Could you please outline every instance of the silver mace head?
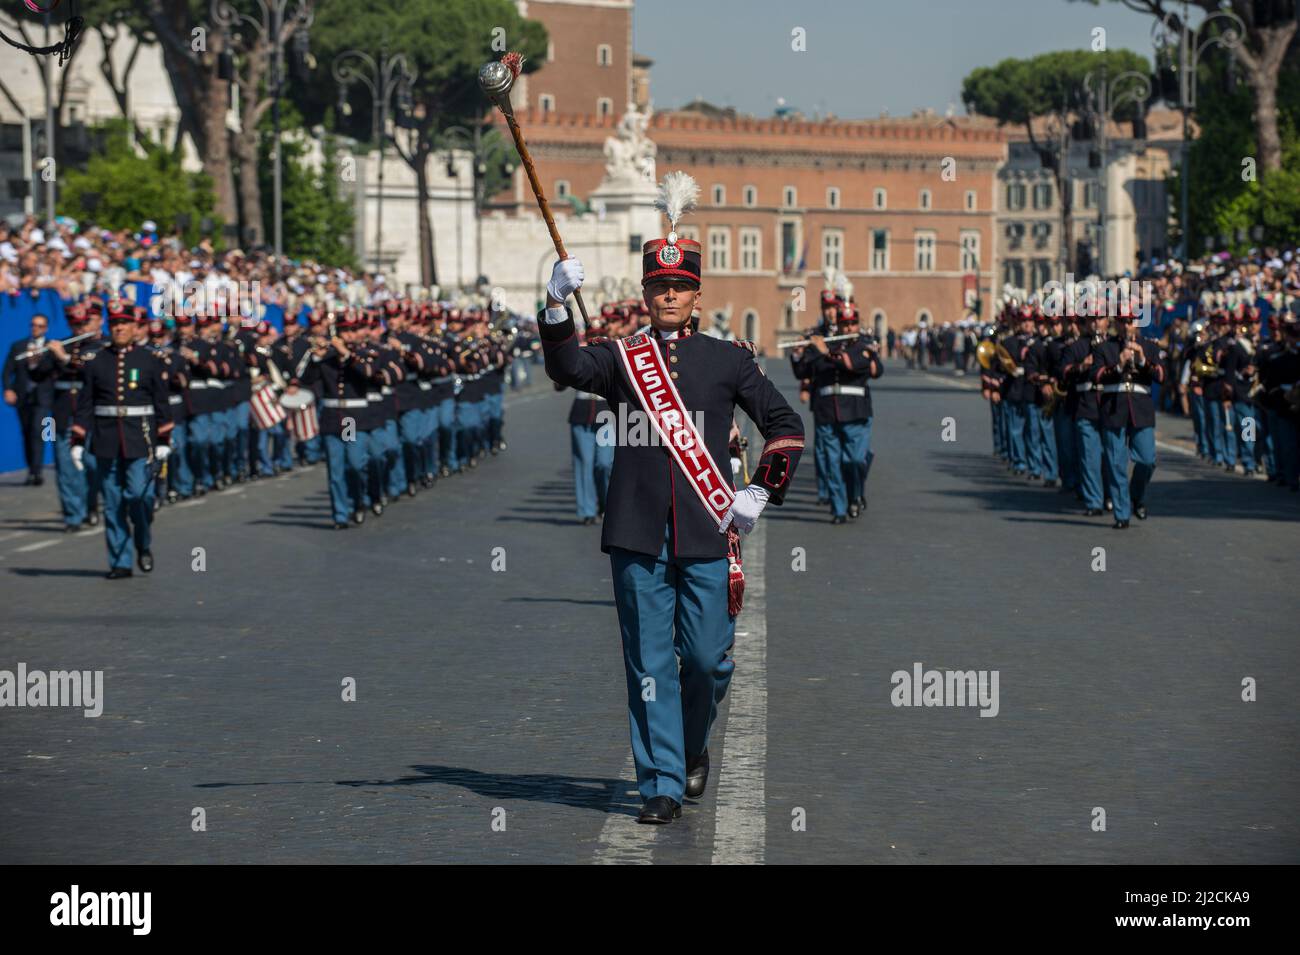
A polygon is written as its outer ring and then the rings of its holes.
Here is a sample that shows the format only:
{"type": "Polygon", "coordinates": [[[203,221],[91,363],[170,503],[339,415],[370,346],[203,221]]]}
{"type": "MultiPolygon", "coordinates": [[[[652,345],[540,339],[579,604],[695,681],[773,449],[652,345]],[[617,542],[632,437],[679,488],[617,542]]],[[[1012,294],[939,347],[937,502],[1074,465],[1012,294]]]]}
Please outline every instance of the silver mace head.
{"type": "Polygon", "coordinates": [[[485,64],[480,70],[478,76],[480,86],[488,97],[498,103],[507,102],[514,80],[514,76],[508,66],[499,61],[492,61],[485,64]]]}

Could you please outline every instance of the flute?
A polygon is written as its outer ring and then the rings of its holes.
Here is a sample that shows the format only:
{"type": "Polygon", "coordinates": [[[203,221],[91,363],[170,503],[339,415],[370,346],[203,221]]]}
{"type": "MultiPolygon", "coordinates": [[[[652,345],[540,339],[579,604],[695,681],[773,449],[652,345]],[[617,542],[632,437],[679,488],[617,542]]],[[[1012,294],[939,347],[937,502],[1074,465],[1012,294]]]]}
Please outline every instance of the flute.
{"type": "MultiPolygon", "coordinates": [[[[782,343],[777,345],[778,350],[782,349],[807,346],[811,341],[811,339],[801,339],[782,343]]],[[[837,341],[855,339],[860,337],[858,333],[824,336],[823,341],[827,343],[837,341]]]]}

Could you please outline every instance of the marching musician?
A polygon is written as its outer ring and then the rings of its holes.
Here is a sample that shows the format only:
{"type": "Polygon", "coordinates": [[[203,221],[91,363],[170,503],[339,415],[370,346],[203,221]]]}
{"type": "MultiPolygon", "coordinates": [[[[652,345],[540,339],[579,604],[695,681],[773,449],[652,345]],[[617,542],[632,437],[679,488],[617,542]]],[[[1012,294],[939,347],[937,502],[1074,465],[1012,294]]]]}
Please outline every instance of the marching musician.
{"type": "Polygon", "coordinates": [[[1025,306],[1011,315],[1014,322],[1012,332],[1002,343],[1014,360],[1014,371],[1010,371],[1005,396],[1010,454],[1013,473],[1020,477],[1028,475],[1032,478],[1040,477],[1037,444],[1033,437],[1035,425],[1032,419],[1036,390],[1026,376],[1025,365],[1033,334],[1034,322],[1032,307],[1025,306]]]}
{"type": "Polygon", "coordinates": [[[1223,374],[1222,395],[1227,417],[1232,423],[1232,429],[1226,429],[1225,456],[1225,470],[1233,471],[1240,464],[1246,476],[1254,476],[1256,469],[1256,431],[1263,431],[1252,403],[1251,391],[1257,370],[1255,354],[1256,348],[1251,334],[1253,325],[1257,329],[1258,313],[1252,315],[1241,305],[1233,321],[1235,336],[1230,338],[1223,349],[1221,366],[1223,374]],[[1248,420],[1254,424],[1249,427],[1245,426],[1248,420]]]}
{"type": "MultiPolygon", "coordinates": [[[[569,411],[568,421],[570,429],[572,462],[577,516],[584,525],[592,525],[605,514],[610,472],[613,465],[616,437],[601,423],[608,420],[609,404],[601,395],[579,390],[575,395],[569,411]]],[[[617,311],[612,304],[605,304],[600,315],[592,317],[583,335],[584,346],[607,339],[610,320],[617,311]]],[[[556,383],[556,390],[563,390],[564,386],[556,383]]]]}
{"type": "Polygon", "coordinates": [[[394,483],[409,496],[415,496],[417,480],[426,481],[427,470],[424,459],[430,406],[428,392],[432,389],[425,377],[428,357],[423,338],[414,329],[418,324],[407,310],[407,304],[388,300],[385,304],[385,319],[388,333],[387,344],[400,358],[406,373],[403,379],[394,387],[397,406],[397,427],[400,444],[400,455],[394,483]]]}
{"type": "Polygon", "coordinates": [[[74,532],[86,525],[98,525],[98,490],[92,467],[83,460],[83,467],[74,466],[72,458],[72,431],[78,394],[83,388],[84,366],[103,345],[100,330],[102,320],[99,302],[92,301],[70,305],[64,311],[74,337],[91,336],[65,345],[57,341],[50,341],[49,348],[57,367],[54,383],[53,412],[56,432],[55,460],[57,479],[65,532],[74,532]]]}
{"type": "Polygon", "coordinates": [[[1300,490],[1300,399],[1300,324],[1294,312],[1286,311],[1280,320],[1281,348],[1271,353],[1261,369],[1261,379],[1269,415],[1269,428],[1272,435],[1277,472],[1276,483],[1289,488],[1293,492],[1300,490]]]}
{"type": "Polygon", "coordinates": [[[659,825],[680,817],[683,796],[700,797],[707,783],[709,731],[735,668],[730,656],[742,584],[738,534],[751,531],[767,503],[783,501],[804,445],[802,420],[763,373],[749,349],[693,333],[691,317],[701,301],[700,245],[676,234],[677,221],[698,195],[698,185],[683,173],[671,173],[661,185],[659,203],[673,229],[666,238],[647,241],[643,249],[643,288],[653,330],[622,339],[578,347],[572,314],[563,302],[583,284],[583,265],[574,257],[557,262],[547,288],[546,308],[538,318],[548,375],[557,383],[603,396],[611,403],[646,412],[661,442],[617,445],[601,545],[609,555],[624,652],[632,745],[643,808],[637,821],[659,825]],[[737,404],[751,417],[767,441],[750,485],[734,492],[727,463],[728,436],[737,404]],[[696,415],[702,416],[703,434],[696,432],[696,415]]]}
{"type": "Polygon", "coordinates": [[[363,524],[369,472],[370,442],[367,431],[370,404],[367,398],[378,371],[369,351],[362,346],[362,319],[350,308],[326,319],[328,334],[313,345],[313,359],[308,370],[308,383],[320,382],[320,427],[323,440],[334,527],[338,530],[347,529],[349,520],[363,524]]]}
{"type": "Polygon", "coordinates": [[[870,448],[872,406],[869,382],[884,373],[877,345],[860,330],[860,316],[856,304],[844,303],[836,306],[832,326],[835,335],[853,335],[854,339],[827,344],[822,335],[812,335],[807,346],[793,349],[791,361],[796,378],[809,380],[816,435],[815,451],[819,474],[825,479],[832,515],[831,523],[838,525],[857,518],[866,505],[865,483],[873,455],[870,448]]]}
{"type": "MultiPolygon", "coordinates": [[[[256,340],[252,349],[250,371],[256,393],[272,389],[267,399],[279,408],[279,400],[285,381],[274,347],[277,339],[276,329],[268,322],[262,319],[255,328],[256,340]]],[[[291,460],[291,444],[283,417],[277,411],[272,418],[259,419],[258,414],[253,415],[256,446],[257,476],[276,476],[282,471],[282,464],[291,460]],[[269,421],[270,427],[264,426],[269,421]]]]}
{"type": "Polygon", "coordinates": [[[1138,336],[1137,322],[1132,309],[1121,308],[1116,320],[1117,331],[1093,348],[1092,382],[1100,388],[1100,417],[1112,499],[1115,530],[1129,528],[1130,515],[1146,519],[1146,490],[1156,466],[1155,430],[1155,407],[1150,388],[1164,380],[1164,369],[1156,342],[1138,336]],[[1128,469],[1130,460],[1134,463],[1131,478],[1128,469]]]}
{"type": "Polygon", "coordinates": [[[163,365],[149,349],[136,346],[138,324],[133,310],[114,300],[107,305],[111,342],[84,363],[84,387],[78,393],[72,433],[74,466],[83,467],[88,446],[96,461],[96,469],[104,497],[106,541],[110,568],[107,578],[113,580],[132,576],[133,544],[138,568],[148,574],[154,565],[151,549],[152,512],[147,500],[155,463],[165,462],[170,452],[169,439],[173,426],[163,365]]]}
{"type": "MultiPolygon", "coordinates": [[[[164,379],[168,387],[168,401],[173,424],[169,444],[173,453],[158,471],[155,481],[151,483],[149,491],[150,504],[155,511],[161,506],[164,499],[173,503],[180,495],[170,486],[175,483],[171,472],[183,456],[183,442],[177,442],[178,429],[183,432],[184,384],[183,360],[176,355],[171,343],[171,331],[161,318],[146,320],[148,333],[147,341],[141,346],[150,350],[162,366],[164,379]]],[[[147,317],[147,310],[139,309],[138,318],[147,317]]]]}
{"type": "MultiPolygon", "coordinates": [[[[286,320],[283,335],[272,347],[272,355],[286,383],[285,396],[297,399],[305,392],[310,394],[310,390],[303,384],[312,356],[311,343],[300,317],[296,320],[286,320]]],[[[314,464],[319,462],[323,455],[319,433],[306,436],[294,432],[291,440],[286,442],[284,454],[278,462],[281,472],[290,470],[295,459],[294,444],[297,444],[296,460],[303,464],[314,464]]],[[[320,333],[320,317],[313,311],[306,316],[312,335],[320,333]]]]}
{"type": "Polygon", "coordinates": [[[1103,449],[1100,393],[1093,378],[1096,348],[1105,340],[1109,327],[1109,320],[1104,307],[1099,307],[1090,315],[1081,317],[1085,332],[1063,350],[1061,358],[1061,382],[1067,390],[1065,411],[1072,421],[1077,450],[1078,489],[1085,507],[1084,516],[1101,516],[1104,512],[1104,501],[1111,499],[1106,490],[1108,481],[1103,461],[1103,449]]]}
{"type": "Polygon", "coordinates": [[[1028,440],[1030,444],[1031,479],[1041,476],[1045,487],[1055,487],[1058,473],[1057,449],[1054,426],[1045,408],[1053,393],[1053,380],[1048,353],[1048,343],[1052,333],[1052,318],[1040,307],[1035,310],[1033,329],[1024,358],[1025,377],[1033,387],[1033,401],[1027,411],[1028,425],[1028,440]],[[1038,461],[1038,471],[1034,472],[1032,463],[1038,461]]]}

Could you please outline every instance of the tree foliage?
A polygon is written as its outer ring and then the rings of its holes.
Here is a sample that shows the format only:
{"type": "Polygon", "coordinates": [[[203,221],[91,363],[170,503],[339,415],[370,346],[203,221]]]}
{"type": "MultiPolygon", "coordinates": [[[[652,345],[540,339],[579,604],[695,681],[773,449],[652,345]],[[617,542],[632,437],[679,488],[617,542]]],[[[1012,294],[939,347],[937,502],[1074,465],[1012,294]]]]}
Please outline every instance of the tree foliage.
{"type": "Polygon", "coordinates": [[[62,190],[58,206],[59,213],[83,221],[91,221],[110,229],[138,229],[145,220],[155,220],[163,231],[168,231],[180,216],[189,216],[189,223],[183,234],[188,244],[196,244],[201,238],[200,219],[211,216],[218,235],[221,223],[214,214],[214,197],[211,179],[205,173],[191,173],[183,171],[181,150],[155,142],[149,142],[142,157],[131,144],[126,120],[116,119],[94,128],[93,133],[103,142],[103,148],[92,155],[84,170],[67,169],[62,172],[62,190]]]}

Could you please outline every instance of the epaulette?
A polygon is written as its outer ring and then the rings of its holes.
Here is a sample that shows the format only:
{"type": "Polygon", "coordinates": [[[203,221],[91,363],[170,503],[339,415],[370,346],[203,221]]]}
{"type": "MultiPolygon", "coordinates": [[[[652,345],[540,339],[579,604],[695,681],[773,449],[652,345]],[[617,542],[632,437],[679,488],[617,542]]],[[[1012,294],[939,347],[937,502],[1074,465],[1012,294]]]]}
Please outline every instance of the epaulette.
{"type": "Polygon", "coordinates": [[[750,340],[733,339],[732,343],[737,346],[747,349],[753,356],[757,357],[758,347],[756,343],[750,340]]]}
{"type": "Polygon", "coordinates": [[[611,341],[613,340],[608,336],[592,336],[585,339],[584,344],[588,345],[611,341]]]}

